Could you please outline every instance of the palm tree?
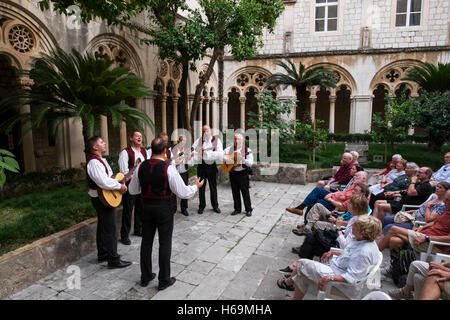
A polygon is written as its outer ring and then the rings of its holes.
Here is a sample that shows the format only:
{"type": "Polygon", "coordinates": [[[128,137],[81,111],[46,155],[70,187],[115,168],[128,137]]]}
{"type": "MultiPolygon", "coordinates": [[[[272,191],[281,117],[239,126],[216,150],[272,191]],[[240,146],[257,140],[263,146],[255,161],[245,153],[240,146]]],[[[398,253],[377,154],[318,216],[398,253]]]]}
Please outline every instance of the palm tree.
{"type": "Polygon", "coordinates": [[[300,111],[300,121],[311,124],[312,123],[309,112],[305,106],[301,106],[301,97],[305,95],[307,87],[317,85],[324,87],[336,87],[335,72],[326,68],[321,66],[310,69],[305,72],[305,67],[300,61],[298,72],[295,65],[291,60],[287,60],[287,63],[279,60],[275,63],[286,71],[286,74],[282,73],[276,73],[270,76],[267,81],[267,86],[278,85],[283,85],[285,90],[286,86],[291,86],[295,88],[297,100],[297,107],[300,111]]]}
{"type": "Polygon", "coordinates": [[[70,55],[59,48],[48,55],[44,54],[40,57],[33,60],[31,70],[23,72],[34,82],[31,87],[17,90],[0,102],[0,116],[12,109],[19,110],[21,106],[31,105],[31,112],[21,114],[16,111],[16,116],[5,120],[0,124],[0,128],[7,132],[11,131],[15,125],[22,123],[29,123],[27,130],[39,127],[44,123],[48,123],[51,134],[55,137],[59,127],[65,119],[76,118],[81,119],[84,142],[98,130],[101,116],[111,117],[113,125],[117,127],[123,121],[137,130],[143,131],[143,125],[147,125],[154,131],[153,121],[144,112],[125,103],[130,100],[151,95],[142,79],[132,74],[128,68],[112,66],[114,62],[110,59],[96,59],[90,54],[82,55],[73,48],[70,55]]]}
{"type": "Polygon", "coordinates": [[[402,80],[413,81],[417,83],[425,90],[429,92],[444,92],[450,90],[450,63],[444,64],[440,63],[436,66],[432,64],[428,63],[424,63],[423,66],[415,66],[407,73],[407,77],[402,78],[402,80]]]}

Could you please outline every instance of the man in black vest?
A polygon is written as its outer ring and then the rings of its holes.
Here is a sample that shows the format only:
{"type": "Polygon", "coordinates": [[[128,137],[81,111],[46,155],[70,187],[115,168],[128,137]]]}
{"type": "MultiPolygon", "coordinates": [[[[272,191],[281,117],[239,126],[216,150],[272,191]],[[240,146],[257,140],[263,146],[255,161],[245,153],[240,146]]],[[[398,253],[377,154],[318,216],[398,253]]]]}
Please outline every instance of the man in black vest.
{"type": "Polygon", "coordinates": [[[116,224],[115,223],[115,208],[110,206],[105,206],[98,197],[98,189],[113,190],[117,190],[123,194],[127,191],[127,187],[112,178],[113,172],[106,159],[101,157],[106,151],[106,144],[99,136],[95,136],[88,139],[86,145],[87,164],[86,167],[89,190],[88,194],[91,198],[91,201],[98,215],[96,242],[97,242],[98,258],[98,262],[108,261],[108,268],[122,268],[131,265],[131,262],[121,260],[117,252],[116,224]]]}
{"type": "MultiPolygon", "coordinates": [[[[192,146],[192,150],[194,154],[195,159],[200,162],[197,168],[197,176],[203,179],[206,179],[209,184],[210,192],[210,199],[213,210],[217,213],[221,213],[218,202],[217,195],[217,181],[218,171],[216,163],[216,159],[222,161],[223,155],[223,150],[222,143],[219,138],[211,135],[211,130],[209,126],[206,125],[202,127],[202,137],[196,140],[192,146]]],[[[199,191],[199,205],[198,214],[202,214],[206,205],[205,194],[206,182],[199,191]]]]}
{"type": "MultiPolygon", "coordinates": [[[[126,245],[130,245],[131,243],[129,236],[131,225],[132,215],[134,206],[134,235],[141,236],[141,230],[142,226],[141,221],[142,203],[139,195],[130,195],[128,191],[124,195],[122,201],[123,205],[121,230],[120,231],[121,237],[120,241],[126,245]]],[[[135,130],[130,136],[131,145],[122,150],[119,155],[118,163],[120,171],[124,174],[128,174],[130,170],[134,170],[137,164],[147,159],[147,153],[146,149],[142,147],[142,134],[135,130]]]]}
{"type": "Polygon", "coordinates": [[[174,214],[176,210],[176,200],[175,196],[185,199],[192,198],[203,183],[199,178],[194,186],[186,186],[183,180],[175,167],[171,165],[168,161],[164,161],[166,145],[162,138],[157,138],[152,141],[151,147],[152,149],[152,154],[151,158],[138,165],[136,174],[132,178],[129,186],[130,194],[141,194],[143,202],[143,212],[142,217],[143,229],[140,255],[141,275],[141,286],[146,287],[150,281],[156,277],[156,273],[152,273],[152,249],[154,237],[157,229],[159,238],[159,273],[158,278],[159,282],[158,289],[162,290],[172,285],[177,280],[173,277],[170,277],[170,260],[172,243],[173,221],[174,214]]]}
{"type": "Polygon", "coordinates": [[[227,147],[224,151],[224,161],[230,164],[234,163],[234,154],[236,151],[237,159],[237,166],[233,168],[229,175],[234,205],[234,210],[230,215],[235,215],[241,213],[241,192],[246,213],[249,218],[252,214],[252,210],[249,189],[249,169],[253,164],[253,157],[251,149],[246,146],[245,145],[243,137],[240,133],[236,133],[234,137],[234,142],[233,146],[227,147]],[[229,155],[231,159],[227,159],[225,155],[229,155]]]}
{"type": "MultiPolygon", "coordinates": [[[[166,161],[170,161],[172,158],[172,148],[170,147],[168,148],[166,148],[164,155],[164,160],[166,161]]],[[[162,138],[166,145],[167,147],[169,139],[168,134],[164,132],[160,132],[157,137],[162,138]]],[[[147,150],[148,159],[149,158],[152,156],[152,150],[151,148],[147,150]]]]}

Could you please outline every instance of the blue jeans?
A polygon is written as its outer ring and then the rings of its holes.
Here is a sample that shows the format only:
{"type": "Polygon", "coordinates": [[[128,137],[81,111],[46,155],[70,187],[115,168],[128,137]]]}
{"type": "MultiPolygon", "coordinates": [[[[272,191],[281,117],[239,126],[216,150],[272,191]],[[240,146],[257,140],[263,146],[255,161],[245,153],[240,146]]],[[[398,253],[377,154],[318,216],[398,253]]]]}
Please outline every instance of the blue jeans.
{"type": "Polygon", "coordinates": [[[335,209],[335,207],[331,204],[328,201],[324,200],[325,196],[329,194],[330,192],[322,188],[315,187],[310,193],[304,200],[301,205],[298,206],[297,209],[301,209],[305,207],[306,205],[307,209],[305,214],[304,215],[304,220],[306,225],[307,223],[307,215],[309,211],[316,203],[320,203],[325,206],[325,207],[331,211],[335,209]]]}
{"type": "Polygon", "coordinates": [[[410,223],[412,222],[396,223],[394,223],[394,216],[396,215],[389,215],[391,216],[387,216],[383,219],[382,226],[383,227],[382,232],[383,235],[386,235],[389,230],[392,226],[396,226],[401,227],[407,229],[412,229],[413,227],[414,226],[410,223]]]}

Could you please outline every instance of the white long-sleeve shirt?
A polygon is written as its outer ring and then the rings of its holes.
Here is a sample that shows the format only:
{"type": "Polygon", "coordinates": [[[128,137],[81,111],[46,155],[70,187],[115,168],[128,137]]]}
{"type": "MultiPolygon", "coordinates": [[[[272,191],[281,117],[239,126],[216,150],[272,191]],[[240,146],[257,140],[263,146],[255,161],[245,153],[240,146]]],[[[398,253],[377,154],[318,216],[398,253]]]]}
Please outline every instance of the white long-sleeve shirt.
{"type": "Polygon", "coordinates": [[[214,145],[212,142],[212,137],[207,140],[205,139],[202,146],[203,150],[210,148],[212,149],[203,153],[196,151],[197,146],[201,145],[202,138],[197,139],[192,146],[194,150],[194,158],[196,162],[201,163],[203,156],[203,160],[208,164],[211,164],[216,161],[222,162],[223,158],[223,150],[222,143],[219,138],[215,138],[214,145]],[[212,150],[215,144],[215,151],[212,150]]]}
{"type": "MultiPolygon", "coordinates": [[[[102,160],[105,164],[108,170],[108,175],[105,170],[105,166],[99,161],[95,159],[90,160],[87,165],[87,173],[92,180],[102,189],[111,190],[121,190],[121,184],[116,180],[112,178],[113,172],[109,164],[105,158],[102,158],[102,160]]],[[[94,189],[89,189],[88,193],[92,198],[98,197],[98,192],[94,189]]]]}
{"type": "Polygon", "coordinates": [[[172,158],[171,165],[173,165],[177,170],[180,174],[188,171],[185,166],[185,165],[189,165],[187,166],[190,167],[194,166],[194,159],[192,156],[188,161],[186,155],[190,153],[191,151],[189,147],[190,146],[184,146],[180,148],[175,146],[171,151],[172,151],[172,158]],[[182,153],[182,151],[185,156],[183,160],[178,166],[175,163],[175,159],[182,153]]]}
{"type": "MultiPolygon", "coordinates": [[[[118,165],[119,165],[119,169],[121,173],[126,174],[129,172],[128,163],[129,159],[128,154],[126,150],[122,150],[119,154],[118,165]]],[[[141,149],[136,149],[132,147],[135,157],[135,164],[139,158],[142,163],[145,159],[140,150],[141,149]]]]}
{"type": "MultiPolygon", "coordinates": [[[[182,199],[189,199],[193,197],[198,190],[196,185],[186,186],[182,178],[174,166],[168,166],[167,174],[169,182],[169,186],[172,192],[178,197],[182,199]]],[[[135,174],[133,176],[130,182],[128,189],[129,193],[133,195],[140,194],[141,192],[141,186],[138,173],[141,165],[141,162],[136,168],[135,174]]],[[[162,160],[164,158],[157,158],[162,160]]]]}
{"type": "MultiPolygon", "coordinates": [[[[234,168],[234,171],[241,171],[246,169],[241,165],[244,164],[248,167],[251,167],[253,164],[253,156],[252,152],[250,148],[247,149],[248,154],[246,157],[245,156],[245,154],[243,155],[242,156],[246,158],[245,159],[244,163],[240,163],[240,165],[234,168]]],[[[232,146],[225,148],[224,152],[223,159],[225,162],[226,158],[225,156],[231,154],[233,157],[232,146]]],[[[240,149],[236,150],[238,156],[241,155],[241,154],[242,148],[238,148],[240,149]]],[[[244,153],[245,151],[245,146],[244,148],[244,153]]]]}

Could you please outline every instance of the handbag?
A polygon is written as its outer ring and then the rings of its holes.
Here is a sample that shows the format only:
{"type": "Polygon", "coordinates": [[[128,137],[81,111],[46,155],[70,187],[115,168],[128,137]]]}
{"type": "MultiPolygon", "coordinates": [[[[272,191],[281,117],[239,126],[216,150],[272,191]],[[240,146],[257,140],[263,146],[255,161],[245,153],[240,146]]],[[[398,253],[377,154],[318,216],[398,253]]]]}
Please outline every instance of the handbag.
{"type": "Polygon", "coordinates": [[[415,220],[415,218],[414,216],[403,211],[399,211],[394,217],[394,223],[400,224],[402,223],[409,222],[413,224],[414,224],[415,220]]]}

